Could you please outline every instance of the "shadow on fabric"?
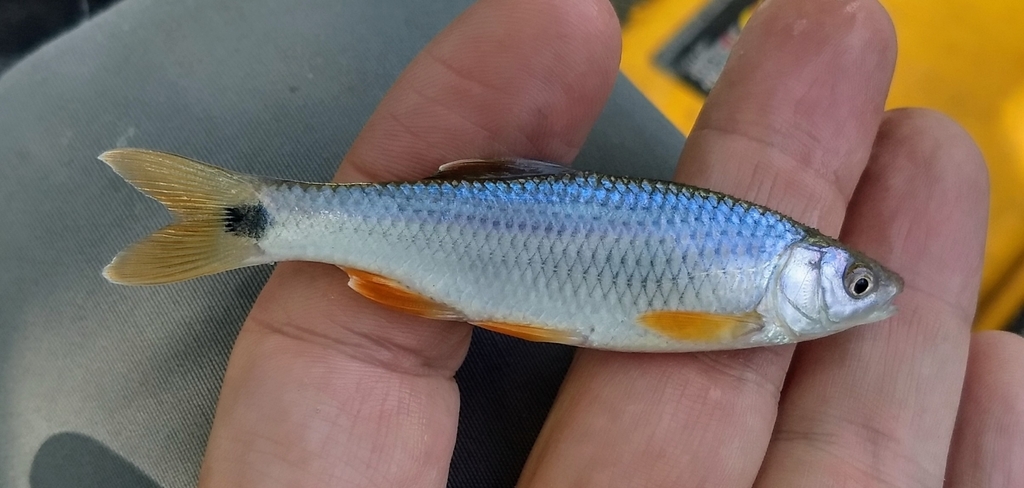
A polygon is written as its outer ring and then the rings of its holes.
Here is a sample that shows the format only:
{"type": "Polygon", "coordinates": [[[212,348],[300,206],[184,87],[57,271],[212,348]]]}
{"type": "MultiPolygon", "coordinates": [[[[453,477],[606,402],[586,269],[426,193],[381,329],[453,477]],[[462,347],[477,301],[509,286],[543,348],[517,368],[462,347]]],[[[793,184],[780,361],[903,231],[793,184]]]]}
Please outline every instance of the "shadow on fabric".
{"type": "Polygon", "coordinates": [[[38,450],[32,464],[30,474],[30,487],[35,488],[64,488],[68,487],[89,488],[105,488],[113,486],[128,486],[142,488],[161,488],[158,484],[142,472],[133,464],[100,442],[90,437],[77,433],[63,432],[49,437],[38,450]]]}

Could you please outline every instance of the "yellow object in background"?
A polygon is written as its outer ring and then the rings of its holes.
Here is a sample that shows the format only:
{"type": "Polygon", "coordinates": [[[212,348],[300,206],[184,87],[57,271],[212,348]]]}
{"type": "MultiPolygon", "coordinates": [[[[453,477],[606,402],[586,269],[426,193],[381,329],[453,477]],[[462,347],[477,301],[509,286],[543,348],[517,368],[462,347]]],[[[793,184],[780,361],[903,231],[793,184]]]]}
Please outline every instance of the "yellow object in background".
{"type": "MultiPolygon", "coordinates": [[[[1017,0],[947,0],[940,2],[924,0],[880,0],[889,12],[897,29],[899,57],[887,107],[925,107],[943,112],[965,127],[979,144],[989,166],[992,184],[990,223],[984,273],[976,325],[980,329],[1006,328],[1024,306],[1024,2],[1017,0]]],[[[645,0],[632,9],[623,28],[622,71],[683,134],[690,131],[703,103],[704,94],[693,81],[689,82],[659,64],[659,55],[714,2],[707,0],[645,0]]],[[[741,27],[749,17],[750,7],[736,17],[741,27]]]]}

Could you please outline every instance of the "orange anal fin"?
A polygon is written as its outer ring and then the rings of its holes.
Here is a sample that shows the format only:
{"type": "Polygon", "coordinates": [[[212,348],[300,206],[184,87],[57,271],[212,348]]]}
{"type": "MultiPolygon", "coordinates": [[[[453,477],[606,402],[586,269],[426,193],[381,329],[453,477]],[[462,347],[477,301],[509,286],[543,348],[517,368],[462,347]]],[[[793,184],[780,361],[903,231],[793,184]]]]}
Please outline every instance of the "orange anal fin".
{"type": "Polygon", "coordinates": [[[543,342],[556,343],[570,345],[579,345],[583,343],[584,339],[577,335],[567,332],[549,329],[532,325],[489,321],[482,321],[480,322],[470,322],[475,325],[488,330],[502,334],[534,342],[543,342]]]}
{"type": "Polygon", "coordinates": [[[750,333],[760,330],[763,326],[763,318],[758,312],[730,315],[716,314],[701,312],[664,310],[647,312],[638,317],[638,322],[643,326],[660,334],[673,339],[690,342],[718,344],[730,342],[750,333]]]}
{"type": "Polygon", "coordinates": [[[341,267],[349,276],[349,286],[358,293],[369,299],[406,313],[433,319],[458,321],[465,320],[464,315],[456,309],[423,296],[411,290],[395,280],[384,276],[354,268],[341,267]]]}

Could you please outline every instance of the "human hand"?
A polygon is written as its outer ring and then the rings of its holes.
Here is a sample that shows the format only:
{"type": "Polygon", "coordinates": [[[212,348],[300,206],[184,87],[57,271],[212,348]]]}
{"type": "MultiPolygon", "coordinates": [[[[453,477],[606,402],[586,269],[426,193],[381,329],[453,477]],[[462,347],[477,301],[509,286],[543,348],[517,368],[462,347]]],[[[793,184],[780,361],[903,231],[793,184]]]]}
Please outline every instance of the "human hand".
{"type": "MultiPolygon", "coordinates": [[[[895,38],[887,16],[875,1],[771,0],[755,13],[689,139],[677,179],[768,205],[868,253],[902,274],[907,284],[894,318],[800,345],[708,354],[628,354],[580,350],[520,479],[521,486],[941,486],[945,475],[947,486],[1024,486],[1024,472],[1017,461],[1024,447],[1024,340],[1002,333],[969,334],[980,278],[988,199],[985,163],[967,134],[942,116],[917,110],[883,111],[895,59],[895,38]]],[[[459,399],[453,376],[468,348],[471,326],[416,318],[388,310],[350,291],[344,272],[323,264],[284,263],[273,273],[239,335],[229,363],[200,480],[200,486],[444,486],[456,433],[459,399]]],[[[612,88],[618,68],[619,31],[608,0],[481,0],[444,31],[413,61],[378,108],[342,164],[337,181],[376,181],[423,178],[445,162],[460,158],[516,156],[567,162],[573,159],[612,88]]]]}

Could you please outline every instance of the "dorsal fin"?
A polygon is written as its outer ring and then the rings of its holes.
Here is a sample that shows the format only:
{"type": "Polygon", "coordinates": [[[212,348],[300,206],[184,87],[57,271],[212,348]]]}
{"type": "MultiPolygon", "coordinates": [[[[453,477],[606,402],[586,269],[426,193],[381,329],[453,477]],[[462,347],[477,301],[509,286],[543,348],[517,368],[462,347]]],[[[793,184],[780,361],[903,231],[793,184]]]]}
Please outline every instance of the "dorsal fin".
{"type": "Polygon", "coordinates": [[[467,180],[482,179],[513,179],[540,176],[546,176],[573,173],[575,170],[558,164],[542,161],[523,159],[497,159],[491,160],[468,159],[450,162],[441,166],[436,173],[427,179],[467,180]]]}

